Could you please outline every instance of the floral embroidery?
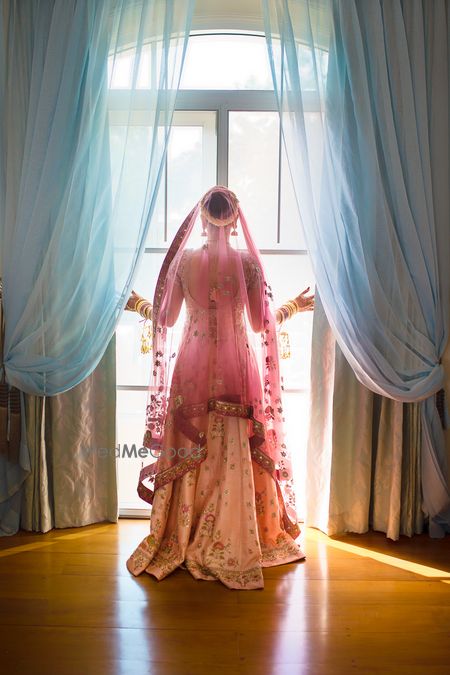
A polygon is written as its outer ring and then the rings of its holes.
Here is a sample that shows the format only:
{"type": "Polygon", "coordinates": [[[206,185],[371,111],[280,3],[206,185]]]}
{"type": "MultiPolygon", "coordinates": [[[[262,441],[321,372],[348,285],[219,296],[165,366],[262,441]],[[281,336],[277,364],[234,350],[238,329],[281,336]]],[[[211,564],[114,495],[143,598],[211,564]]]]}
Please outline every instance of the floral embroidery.
{"type": "MultiPolygon", "coordinates": [[[[232,546],[231,541],[225,544],[218,538],[213,544],[208,551],[206,558],[209,565],[212,561],[214,563],[218,560],[224,563],[226,554],[230,555],[232,546]]],[[[221,537],[219,530],[216,534],[217,537],[221,537]]]]}
{"type": "Polygon", "coordinates": [[[215,505],[211,503],[208,506],[206,515],[204,515],[202,524],[200,528],[200,534],[207,536],[211,536],[214,526],[216,520],[215,515],[210,511],[215,510],[215,505]]]}
{"type": "MultiPolygon", "coordinates": [[[[147,431],[149,431],[151,437],[153,434],[160,435],[162,432],[162,426],[165,414],[167,399],[165,395],[159,393],[157,394],[151,394],[150,398],[150,402],[147,406],[146,411],[146,423],[147,431]]],[[[159,364],[157,360],[155,364],[159,364]]]]}
{"type": "Polygon", "coordinates": [[[194,576],[207,576],[215,578],[221,581],[228,586],[232,588],[263,588],[264,584],[261,568],[260,566],[255,566],[246,570],[231,570],[227,567],[211,565],[206,566],[190,560],[186,560],[186,566],[188,570],[192,572],[194,576]]]}
{"type": "Polygon", "coordinates": [[[219,437],[223,439],[224,438],[225,430],[223,417],[214,414],[212,427],[211,431],[211,435],[213,439],[219,437]]]}
{"type": "Polygon", "coordinates": [[[182,503],[180,507],[179,517],[179,521],[182,526],[188,526],[190,522],[190,513],[191,505],[183,503],[182,503]]]}
{"type": "Polygon", "coordinates": [[[262,492],[255,491],[255,503],[256,511],[257,515],[262,515],[265,511],[264,500],[264,496],[266,492],[266,490],[260,491],[262,492]]]}
{"type": "Polygon", "coordinates": [[[261,543],[262,559],[262,563],[274,563],[283,564],[285,563],[303,559],[305,557],[299,546],[294,542],[288,534],[284,533],[281,533],[277,536],[275,541],[269,539],[261,543]]]}
{"type": "Polygon", "coordinates": [[[258,282],[260,283],[262,279],[262,273],[261,269],[254,258],[249,253],[243,254],[243,264],[244,274],[246,285],[249,290],[258,282]]]}

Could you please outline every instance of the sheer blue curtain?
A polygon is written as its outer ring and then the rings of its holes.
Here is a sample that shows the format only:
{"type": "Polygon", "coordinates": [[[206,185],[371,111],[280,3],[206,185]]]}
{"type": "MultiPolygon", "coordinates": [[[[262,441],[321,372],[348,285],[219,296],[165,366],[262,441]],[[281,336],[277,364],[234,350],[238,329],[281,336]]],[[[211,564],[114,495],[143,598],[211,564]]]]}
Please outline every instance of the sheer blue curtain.
{"type": "MultiPolygon", "coordinates": [[[[94,521],[98,514],[114,513],[115,464],[89,456],[90,464],[80,464],[80,454],[87,442],[98,444],[113,436],[110,425],[105,431],[103,422],[111,422],[115,389],[111,392],[111,357],[92,381],[88,376],[94,373],[113,337],[115,328],[128,298],[142,254],[156,198],[191,21],[194,0],[3,0],[0,4],[0,276],[3,280],[4,348],[0,378],[21,390],[22,434],[18,450],[0,455],[0,534],[12,534],[19,528],[24,482],[41,447],[52,447],[52,460],[69,467],[66,477],[89,469],[89,488],[78,494],[75,507],[69,491],[59,497],[66,500],[66,511],[56,516],[56,522],[66,521],[69,512],[74,526],[94,521]],[[23,394],[52,397],[47,408],[60,416],[64,400],[64,413],[73,413],[80,401],[91,412],[51,428],[51,437],[41,438],[43,398],[35,415],[30,416],[23,394]],[[145,129],[146,166],[138,177],[133,169],[136,125],[145,129]],[[107,399],[101,422],[96,429],[96,417],[107,399]],[[90,504],[87,508],[78,507],[84,498],[90,504]],[[65,391],[72,396],[64,399],[57,396],[65,391]]],[[[38,491],[25,489],[25,499],[42,499],[58,506],[43,482],[38,491]]],[[[25,523],[34,507],[30,500],[25,509],[25,523]]]]}
{"type": "Polygon", "coordinates": [[[3,6],[6,15],[2,39],[0,66],[1,105],[0,110],[0,232],[1,242],[0,275],[3,279],[5,334],[3,367],[7,382],[30,394],[51,396],[72,389],[94,370],[109,343],[128,298],[145,243],[159,183],[183,60],[190,28],[193,0],[45,0],[12,0],[3,6]],[[133,213],[129,213],[130,169],[133,165],[132,116],[138,95],[142,124],[148,128],[146,170],[133,187],[133,213]],[[111,172],[109,114],[111,93],[108,86],[127,89],[120,103],[123,120],[120,144],[115,143],[115,173],[111,172]]]}
{"type": "Polygon", "coordinates": [[[422,496],[431,536],[441,536],[450,529],[450,504],[444,436],[433,396],[443,385],[442,355],[448,338],[449,282],[448,274],[449,94],[448,6],[444,1],[356,0],[264,0],[266,34],[285,141],[299,208],[323,306],[337,342],[360,382],[376,393],[401,401],[422,401],[422,496]],[[318,100],[324,115],[323,181],[320,195],[312,193],[310,175],[311,159],[304,125],[305,98],[312,94],[318,100]],[[280,49],[271,41],[271,35],[280,35],[280,49]]]}

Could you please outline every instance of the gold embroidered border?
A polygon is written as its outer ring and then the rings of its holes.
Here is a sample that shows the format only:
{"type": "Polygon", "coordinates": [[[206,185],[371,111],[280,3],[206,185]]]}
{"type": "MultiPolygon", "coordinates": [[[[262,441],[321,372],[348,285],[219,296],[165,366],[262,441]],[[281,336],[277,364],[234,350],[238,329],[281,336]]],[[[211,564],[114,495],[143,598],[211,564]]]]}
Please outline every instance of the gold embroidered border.
{"type": "Polygon", "coordinates": [[[260,565],[244,570],[234,570],[221,566],[203,565],[192,560],[185,559],[184,564],[189,571],[212,576],[222,581],[227,581],[237,583],[244,587],[247,584],[252,581],[259,581],[263,579],[262,569],[260,565]]]}
{"type": "Polygon", "coordinates": [[[196,467],[207,458],[207,449],[205,445],[201,449],[200,454],[197,450],[195,457],[187,457],[173,467],[169,467],[155,476],[155,490],[171,481],[175,480],[183,475],[188,471],[196,467]]]}
{"type": "Polygon", "coordinates": [[[253,414],[253,407],[249,405],[241,404],[219,400],[220,399],[210,399],[208,402],[208,412],[213,411],[217,412],[222,415],[242,417],[243,418],[251,418],[253,414]]]}
{"type": "MultiPolygon", "coordinates": [[[[182,410],[184,417],[196,417],[205,415],[209,412],[214,411],[222,415],[235,416],[245,418],[252,418],[253,412],[253,407],[250,405],[241,404],[217,399],[209,399],[207,404],[203,403],[196,404],[184,405],[182,410]]],[[[255,420],[255,424],[258,425],[258,431],[263,430],[263,425],[255,420]]],[[[176,404],[178,408],[182,404],[182,401],[177,401],[181,397],[177,397],[176,404]]]]}
{"type": "Polygon", "coordinates": [[[253,418],[252,417],[253,426],[255,433],[263,438],[265,437],[265,433],[263,424],[255,419],[253,418]]]}
{"type": "Polygon", "coordinates": [[[251,448],[251,455],[253,459],[265,469],[271,473],[275,473],[275,464],[273,460],[259,448],[255,447],[256,448],[251,448]]]}
{"type": "Polygon", "coordinates": [[[281,502],[283,506],[283,514],[282,512],[283,523],[285,530],[294,540],[300,535],[301,531],[298,524],[292,521],[289,516],[287,512],[286,507],[280,486],[278,480],[276,480],[276,487],[278,495],[279,502],[281,502]]]}
{"type": "Polygon", "coordinates": [[[283,518],[283,522],[285,530],[293,539],[295,539],[300,535],[301,531],[298,525],[293,523],[292,522],[289,518],[285,510],[284,509],[283,518]]]}

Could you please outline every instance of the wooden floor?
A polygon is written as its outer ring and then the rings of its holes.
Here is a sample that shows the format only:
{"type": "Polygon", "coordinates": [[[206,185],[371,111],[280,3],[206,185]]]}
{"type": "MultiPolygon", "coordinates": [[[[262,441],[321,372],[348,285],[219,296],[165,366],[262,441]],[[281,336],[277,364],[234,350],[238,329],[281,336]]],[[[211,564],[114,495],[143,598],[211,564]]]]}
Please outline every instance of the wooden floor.
{"type": "Polygon", "coordinates": [[[175,675],[276,675],[372,673],[407,675],[450,675],[450,535],[444,540],[431,540],[426,534],[393,542],[380,533],[329,538],[317,530],[305,528],[300,540],[307,557],[305,561],[264,570],[265,589],[253,591],[231,591],[218,582],[195,581],[186,570],[179,569],[160,583],[146,573],[134,579],[125,568],[126,558],[148,531],[149,521],[121,520],[118,525],[110,523],[69,530],[54,530],[46,535],[21,534],[0,540],[0,674],[67,675],[136,675],[157,673],[175,675]]]}

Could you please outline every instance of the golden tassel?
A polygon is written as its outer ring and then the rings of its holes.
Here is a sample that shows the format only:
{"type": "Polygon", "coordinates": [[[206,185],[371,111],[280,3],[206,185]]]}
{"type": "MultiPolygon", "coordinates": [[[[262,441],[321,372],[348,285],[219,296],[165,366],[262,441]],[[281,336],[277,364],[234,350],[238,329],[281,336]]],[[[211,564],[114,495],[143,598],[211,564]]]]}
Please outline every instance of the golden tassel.
{"type": "Polygon", "coordinates": [[[152,320],[145,319],[143,327],[141,337],[141,354],[147,354],[151,352],[152,348],[153,331],[152,330],[152,320]]]}
{"type": "Polygon", "coordinates": [[[289,335],[287,331],[283,331],[278,334],[278,340],[279,354],[281,359],[287,359],[291,357],[289,335]]]}

